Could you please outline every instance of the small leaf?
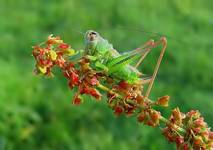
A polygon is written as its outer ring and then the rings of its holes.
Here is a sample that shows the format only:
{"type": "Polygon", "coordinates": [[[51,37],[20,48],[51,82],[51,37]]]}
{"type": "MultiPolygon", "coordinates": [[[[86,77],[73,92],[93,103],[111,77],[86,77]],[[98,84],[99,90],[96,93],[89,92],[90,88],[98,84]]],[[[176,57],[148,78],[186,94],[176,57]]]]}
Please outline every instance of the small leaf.
{"type": "Polygon", "coordinates": [[[76,54],[75,50],[73,49],[68,49],[65,51],[68,56],[71,56],[76,54]]]}
{"type": "Polygon", "coordinates": [[[50,56],[53,61],[56,60],[57,56],[56,52],[52,50],[50,52],[50,56]]]}
{"type": "Polygon", "coordinates": [[[39,66],[37,67],[39,71],[43,74],[45,74],[47,71],[47,69],[48,68],[39,66]]]}

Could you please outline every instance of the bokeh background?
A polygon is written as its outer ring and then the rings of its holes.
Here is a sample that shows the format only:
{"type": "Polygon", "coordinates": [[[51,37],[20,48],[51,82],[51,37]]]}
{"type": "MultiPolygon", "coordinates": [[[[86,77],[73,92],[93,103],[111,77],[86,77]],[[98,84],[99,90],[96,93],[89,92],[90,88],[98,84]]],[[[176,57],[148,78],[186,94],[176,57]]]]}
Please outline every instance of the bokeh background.
{"type": "MultiPolygon", "coordinates": [[[[175,149],[174,145],[168,143],[161,134],[158,128],[154,129],[137,123],[135,118],[122,116],[117,118],[107,106],[104,100],[98,103],[88,97],[82,105],[77,107],[71,104],[73,93],[69,90],[65,79],[58,72],[54,79],[49,79],[35,76],[33,73],[34,63],[33,57],[31,56],[32,46],[42,42],[50,34],[60,35],[64,41],[71,44],[74,49],[83,49],[84,45],[83,36],[78,31],[84,32],[89,29],[93,29],[98,31],[114,45],[114,47],[120,51],[125,51],[133,49],[141,45],[150,38],[159,39],[158,35],[150,32],[157,32],[167,36],[168,42],[168,47],[151,95],[152,100],[164,95],[171,95],[171,106],[166,110],[162,110],[163,115],[168,116],[171,109],[177,106],[184,112],[194,109],[199,109],[202,113],[209,125],[213,127],[213,12],[213,0],[163,0],[159,1],[151,0],[110,0],[106,1],[94,0],[0,0],[0,150],[6,149],[11,150],[15,149],[19,150],[33,150],[37,149],[46,150],[106,150],[111,149],[132,150],[145,149],[149,150],[170,149],[175,149]]],[[[140,68],[144,73],[151,74],[160,50],[159,48],[154,50],[147,58],[140,68]]]]}

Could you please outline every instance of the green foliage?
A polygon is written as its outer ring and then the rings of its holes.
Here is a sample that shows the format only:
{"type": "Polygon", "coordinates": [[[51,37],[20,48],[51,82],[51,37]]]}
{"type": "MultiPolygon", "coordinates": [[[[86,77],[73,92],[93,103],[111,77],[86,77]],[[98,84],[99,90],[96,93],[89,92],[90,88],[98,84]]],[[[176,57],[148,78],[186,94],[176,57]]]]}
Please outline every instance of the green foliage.
{"type": "MultiPolygon", "coordinates": [[[[155,31],[169,35],[173,38],[168,38],[168,47],[150,98],[154,99],[167,94],[171,96],[171,108],[178,106],[185,111],[192,109],[199,109],[203,114],[210,127],[213,126],[213,104],[212,100],[213,80],[212,42],[213,24],[212,11],[213,1],[209,0],[187,0],[183,1],[177,0],[162,0],[160,3],[153,0],[110,0],[106,1],[94,0],[86,0],[78,1],[73,0],[53,1],[47,0],[43,1],[33,0],[29,1],[23,0],[0,0],[0,79],[0,149],[64,149],[120,149],[124,150],[133,149],[175,149],[173,145],[168,144],[161,135],[159,129],[153,129],[137,124],[133,118],[129,118],[123,117],[115,118],[110,110],[106,106],[104,100],[99,104],[92,102],[89,97],[82,106],[76,107],[71,104],[73,93],[69,91],[65,80],[61,75],[57,75],[54,80],[35,77],[32,72],[33,64],[33,59],[31,56],[31,46],[38,43],[51,33],[59,35],[69,43],[76,49],[83,49],[83,37],[73,30],[79,30],[84,32],[88,29],[93,29],[99,31],[107,39],[120,51],[130,50],[140,45],[152,37],[156,39],[160,38],[149,33],[137,32],[131,29],[137,28],[148,31],[155,31]]],[[[159,49],[155,49],[140,67],[144,73],[151,74],[159,53],[159,49]]]]}

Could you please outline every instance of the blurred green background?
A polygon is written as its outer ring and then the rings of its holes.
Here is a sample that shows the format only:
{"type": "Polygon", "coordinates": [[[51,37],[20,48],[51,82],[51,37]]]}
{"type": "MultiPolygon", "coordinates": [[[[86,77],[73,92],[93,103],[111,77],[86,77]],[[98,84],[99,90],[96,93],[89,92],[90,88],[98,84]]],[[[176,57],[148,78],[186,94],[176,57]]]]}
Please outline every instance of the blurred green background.
{"type": "MultiPolygon", "coordinates": [[[[151,38],[158,39],[160,38],[151,33],[139,32],[138,29],[148,31],[153,31],[168,35],[168,47],[152,92],[150,97],[153,99],[167,94],[171,96],[171,106],[166,110],[162,110],[163,114],[168,117],[171,109],[177,106],[184,112],[194,109],[199,109],[202,113],[209,125],[213,126],[213,22],[213,0],[163,0],[159,1],[151,0],[110,0],[106,1],[96,0],[12,0],[0,0],[0,150],[4,149],[31,150],[37,149],[46,150],[104,150],[113,149],[130,150],[146,149],[150,150],[169,149],[175,149],[175,145],[168,143],[161,134],[158,128],[154,129],[137,123],[134,117],[127,118],[123,116],[116,118],[107,106],[104,100],[98,103],[88,98],[81,106],[77,107],[71,104],[73,93],[69,90],[65,79],[58,72],[54,79],[47,79],[33,75],[34,61],[33,57],[31,56],[32,46],[42,42],[50,34],[60,35],[64,41],[71,44],[74,49],[84,49],[83,36],[74,31],[78,30],[84,32],[89,29],[93,29],[99,32],[113,44],[115,48],[121,51],[127,51],[135,48],[151,38]]],[[[160,48],[156,49],[148,56],[146,61],[141,65],[141,69],[144,73],[151,74],[157,58],[160,48]]]]}

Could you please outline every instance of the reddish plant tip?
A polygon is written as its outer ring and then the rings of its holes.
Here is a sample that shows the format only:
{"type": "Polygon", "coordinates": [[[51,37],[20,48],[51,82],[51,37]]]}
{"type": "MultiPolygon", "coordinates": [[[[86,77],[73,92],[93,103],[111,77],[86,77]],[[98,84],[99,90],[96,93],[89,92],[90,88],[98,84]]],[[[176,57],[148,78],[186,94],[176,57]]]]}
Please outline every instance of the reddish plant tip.
{"type": "Polygon", "coordinates": [[[197,111],[193,110],[183,115],[178,108],[177,108],[172,111],[172,114],[170,118],[170,122],[164,130],[164,135],[168,140],[172,142],[176,139],[176,143],[177,147],[181,147],[184,149],[185,146],[186,148],[186,142],[187,144],[187,148],[190,147],[191,147],[194,149],[209,149],[213,148],[212,146],[213,140],[210,138],[209,133],[211,134],[211,132],[207,125],[207,123],[205,123],[203,117],[201,117],[201,114],[197,111]],[[184,127],[185,131],[185,132],[183,135],[184,142],[181,142],[177,141],[177,138],[179,138],[179,134],[176,133],[178,133],[174,127],[175,126],[179,126],[184,127]]]}
{"type": "Polygon", "coordinates": [[[171,116],[172,121],[176,123],[176,124],[180,124],[182,121],[182,115],[179,109],[180,108],[175,108],[172,112],[172,118],[171,116]]]}
{"type": "Polygon", "coordinates": [[[93,88],[91,88],[89,92],[89,94],[98,100],[100,100],[102,96],[99,91],[93,88]]]}
{"type": "Polygon", "coordinates": [[[137,117],[138,122],[143,122],[145,120],[146,116],[144,113],[140,113],[137,117]]]}
{"type": "Polygon", "coordinates": [[[48,38],[47,42],[45,42],[49,45],[56,44],[64,43],[63,42],[60,38],[58,35],[58,37],[54,37],[53,35],[49,35],[48,38]]]}
{"type": "Polygon", "coordinates": [[[99,82],[97,78],[98,77],[93,76],[91,80],[90,81],[91,85],[93,85],[93,86],[98,84],[99,82]]]}
{"type": "Polygon", "coordinates": [[[161,117],[160,112],[157,111],[152,109],[148,109],[146,110],[142,110],[137,117],[138,122],[142,122],[147,125],[150,126],[155,127],[159,125],[160,117],[161,117]]]}
{"type": "Polygon", "coordinates": [[[129,86],[129,84],[125,81],[121,81],[118,85],[120,89],[127,89],[129,86]]]}
{"type": "Polygon", "coordinates": [[[184,150],[189,150],[189,147],[187,143],[184,143],[183,147],[182,145],[183,149],[184,150]]]}
{"type": "Polygon", "coordinates": [[[160,117],[160,112],[153,110],[150,114],[151,119],[155,122],[158,122],[160,117]]]}
{"type": "Polygon", "coordinates": [[[69,45],[65,43],[62,43],[57,47],[61,49],[66,49],[70,48],[70,45],[69,45]]]}
{"type": "Polygon", "coordinates": [[[167,96],[160,97],[156,102],[156,104],[161,106],[168,107],[168,103],[169,103],[170,96],[167,95],[167,96]]]}
{"type": "Polygon", "coordinates": [[[117,116],[121,115],[121,113],[125,110],[120,106],[115,106],[114,110],[114,114],[117,116]]]}
{"type": "Polygon", "coordinates": [[[204,123],[204,118],[202,117],[199,118],[194,121],[195,126],[198,127],[205,127],[206,125],[205,121],[204,123]]]}
{"type": "Polygon", "coordinates": [[[138,104],[142,105],[144,101],[144,96],[138,95],[136,98],[136,100],[137,104],[138,104]]]}
{"type": "Polygon", "coordinates": [[[96,89],[92,87],[88,86],[90,85],[84,86],[86,85],[81,86],[81,84],[85,83],[84,82],[80,84],[80,86],[79,90],[81,95],[85,94],[89,95],[93,97],[97,100],[100,100],[102,96],[100,92],[96,89]]]}
{"type": "Polygon", "coordinates": [[[179,146],[183,144],[184,142],[184,138],[182,137],[178,137],[177,136],[176,141],[177,146],[179,146]]]}
{"type": "MultiPolygon", "coordinates": [[[[210,140],[212,140],[213,140],[213,132],[209,132],[208,135],[210,140]]],[[[213,141],[212,141],[212,142],[213,142],[213,141]]]]}
{"type": "Polygon", "coordinates": [[[133,115],[135,111],[135,108],[129,108],[125,110],[126,115],[129,116],[133,115]]]}
{"type": "Polygon", "coordinates": [[[78,106],[79,105],[80,105],[82,100],[78,97],[75,97],[73,100],[73,104],[78,106]]]}
{"type": "Polygon", "coordinates": [[[77,74],[73,72],[70,74],[70,78],[72,82],[74,85],[78,85],[79,81],[79,78],[77,74]]]}

